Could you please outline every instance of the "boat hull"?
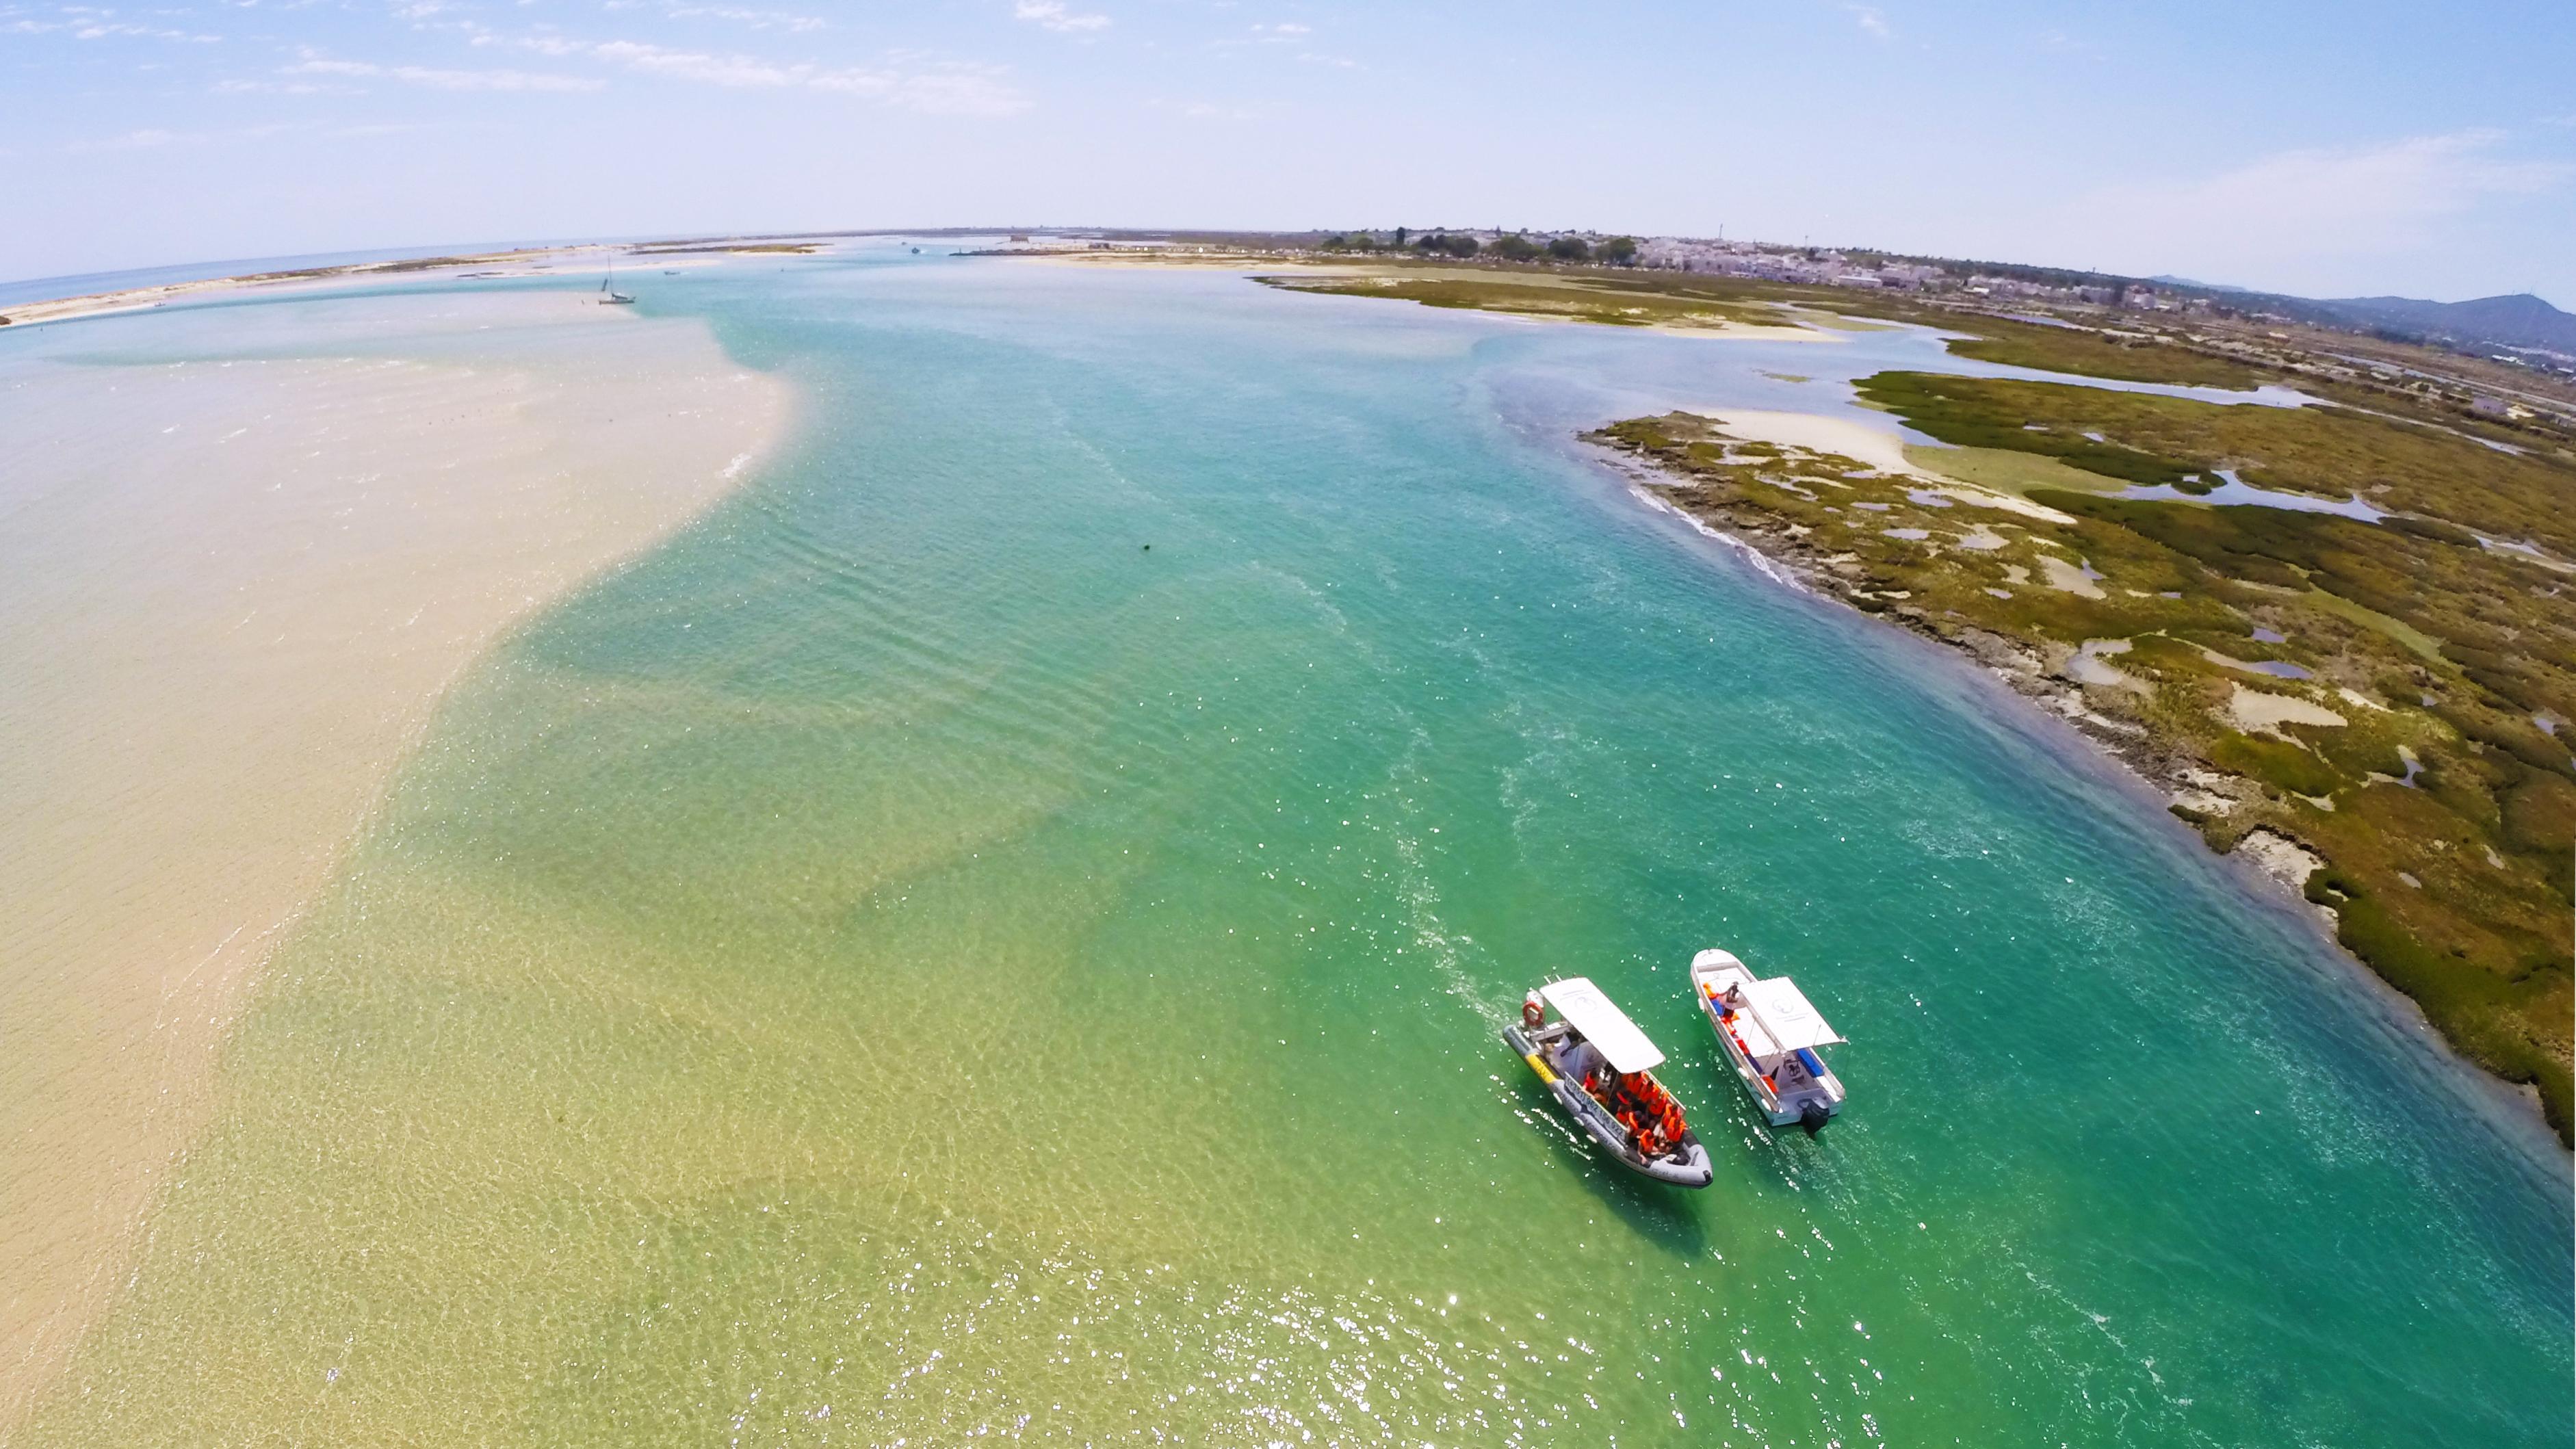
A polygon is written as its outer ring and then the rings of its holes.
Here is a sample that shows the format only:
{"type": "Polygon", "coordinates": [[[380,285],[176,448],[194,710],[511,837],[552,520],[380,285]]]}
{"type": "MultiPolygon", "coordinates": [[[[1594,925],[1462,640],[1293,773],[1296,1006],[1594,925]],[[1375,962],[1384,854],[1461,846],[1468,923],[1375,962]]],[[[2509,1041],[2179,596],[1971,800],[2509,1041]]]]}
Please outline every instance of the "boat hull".
{"type": "Polygon", "coordinates": [[[1558,1074],[1518,1027],[1506,1027],[1502,1037],[1539,1077],[1562,1112],[1609,1156],[1634,1173],[1671,1186],[1696,1189],[1711,1185],[1714,1170],[1708,1152],[1693,1133],[1683,1133],[1679,1158],[1669,1155],[1647,1159],[1628,1143],[1626,1130],[1578,1084],[1558,1074]]]}

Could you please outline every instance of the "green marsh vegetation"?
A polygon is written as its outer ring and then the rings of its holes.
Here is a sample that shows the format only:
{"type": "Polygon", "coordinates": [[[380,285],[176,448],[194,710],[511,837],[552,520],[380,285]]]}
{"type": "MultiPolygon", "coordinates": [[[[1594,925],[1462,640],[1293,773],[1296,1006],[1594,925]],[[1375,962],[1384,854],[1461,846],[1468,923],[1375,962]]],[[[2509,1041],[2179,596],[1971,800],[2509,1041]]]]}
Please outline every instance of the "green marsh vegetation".
{"type": "Polygon", "coordinates": [[[2248,390],[2279,378],[2246,362],[2156,340],[2147,334],[2048,325],[1978,314],[1973,316],[1944,315],[1906,319],[1976,335],[1951,339],[1946,345],[1951,354],[1993,363],[2116,380],[2171,383],[2248,390]]]}
{"type": "Polygon", "coordinates": [[[1862,395],[1944,442],[2025,453],[2051,470],[2085,474],[2093,487],[2021,487],[2023,504],[1872,472],[1848,459],[1742,441],[1695,414],[1627,420],[1592,436],[1661,469],[1678,505],[1795,559],[1858,606],[1994,657],[1997,642],[2069,683],[2100,732],[2176,793],[2174,809],[2224,851],[2261,829],[2301,844],[2324,861],[2305,884],[2309,899],[2334,911],[2341,942],[2419,1004],[2448,1039],[2503,1078],[2535,1087],[2562,1137],[2570,1124],[2570,864],[2576,845],[2576,772],[2563,731],[2576,716],[2576,577],[2554,562],[2480,544],[2477,533],[2530,541],[2557,560],[2576,554],[2576,533],[2558,504],[2576,490],[2576,461],[2499,452],[2467,438],[2340,409],[2233,406],[2056,384],[1891,372],[1863,381],[1862,395]],[[2324,513],[2113,496],[2127,484],[2176,482],[2222,468],[2267,487],[2341,498],[2357,493],[2396,515],[2377,524],[2324,513]]]}
{"type": "MultiPolygon", "coordinates": [[[[1471,270],[1451,268],[1401,267],[1361,276],[1272,276],[1257,279],[1276,288],[1321,294],[1389,298],[1438,307],[1556,318],[1604,325],[1705,327],[1798,325],[1796,320],[1769,303],[1744,299],[1723,288],[1679,288],[1630,277],[1596,274],[1558,274],[1543,270],[1471,270]]],[[[1488,250],[1498,253],[1517,238],[1505,237],[1488,250]]]]}
{"type": "Polygon", "coordinates": [[[1844,316],[1919,324],[1962,334],[1946,342],[1953,354],[1996,363],[2102,378],[2246,389],[2284,380],[2281,375],[2244,360],[2149,333],[2037,323],[1937,304],[1905,293],[1864,291],[1693,273],[1625,270],[1638,254],[1634,238],[1614,236],[1595,247],[1569,236],[1543,246],[1514,233],[1479,248],[1473,238],[1428,232],[1411,243],[1426,259],[1418,263],[1367,232],[1327,236],[1320,248],[1335,253],[1365,252],[1380,258],[1386,270],[1367,278],[1262,277],[1257,280],[1286,289],[1383,297],[1445,307],[1561,316],[1608,325],[1690,325],[1709,316],[1740,325],[1817,325],[1824,316],[1844,316]],[[1540,305],[1532,290],[1595,292],[1620,299],[1617,305],[1540,305]],[[1451,260],[1477,259],[1473,273],[1440,276],[1445,287],[1421,286],[1420,273],[1451,260]]]}
{"type": "Polygon", "coordinates": [[[2430,426],[2330,407],[2179,405],[2173,399],[2070,385],[1893,372],[1864,380],[1861,396],[1947,444],[2012,450],[2053,457],[2109,478],[2144,484],[2214,483],[2217,469],[2230,469],[2252,486],[2343,500],[2358,494],[2376,507],[2413,517],[2397,529],[2475,546],[2462,528],[2495,538],[2533,542],[2559,558],[2576,557],[2576,527],[2563,508],[2576,459],[2533,449],[2511,454],[2430,426]]]}
{"type": "MultiPolygon", "coordinates": [[[[1718,302],[1779,324],[1841,329],[1867,326],[1856,318],[1921,325],[1951,333],[1944,345],[1953,355],[1997,364],[2114,380],[2247,390],[2278,383],[2356,409],[2391,414],[2514,447],[2549,450],[2565,446],[2569,419],[2499,417],[2474,405],[2481,394],[2520,389],[2528,380],[2497,363],[2347,334],[2274,330],[2262,323],[2196,315],[2082,309],[2060,317],[1994,310],[2000,303],[1968,295],[1838,287],[1701,273],[1630,269],[1636,243],[1624,236],[1598,243],[1590,259],[1556,253],[1523,235],[1508,234],[1481,248],[1413,258],[1363,233],[1325,238],[1327,252],[1374,251],[1391,279],[1453,259],[1476,261],[1474,272],[1499,284],[1489,297],[1454,291],[1437,305],[1521,312],[1520,286],[1553,285],[1718,302]]],[[[1634,315],[1598,308],[1575,319],[1622,326],[1634,315]]],[[[1403,288],[1380,288],[1365,294],[1412,300],[1403,288]]],[[[1298,285],[1288,278],[1259,278],[1274,285],[1298,285]]]]}

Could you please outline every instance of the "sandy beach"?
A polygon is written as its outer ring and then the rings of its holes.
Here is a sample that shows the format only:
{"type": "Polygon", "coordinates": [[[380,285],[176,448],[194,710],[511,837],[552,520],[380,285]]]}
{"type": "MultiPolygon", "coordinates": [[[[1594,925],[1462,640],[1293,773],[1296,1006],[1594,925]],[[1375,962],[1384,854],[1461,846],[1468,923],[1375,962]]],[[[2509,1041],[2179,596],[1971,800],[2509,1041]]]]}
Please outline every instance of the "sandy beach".
{"type": "Polygon", "coordinates": [[[498,277],[543,275],[586,254],[600,255],[592,249],[575,247],[357,263],[158,284],[24,302],[0,308],[0,324],[24,326],[144,311],[177,303],[199,302],[240,295],[307,295],[400,277],[453,279],[466,274],[498,277]]]}
{"type": "Polygon", "coordinates": [[[0,336],[0,409],[12,438],[0,483],[0,758],[0,1140],[0,1438],[125,1274],[147,1206],[211,1107],[208,1067],[265,960],[361,825],[451,679],[530,612],[672,532],[744,479],[788,418],[786,385],[731,363],[702,322],[649,320],[561,292],[314,299],[294,306],[0,336]],[[172,343],[174,360],[130,358],[172,343]]]}
{"type": "Polygon", "coordinates": [[[361,262],[166,283],[0,305],[0,329],[140,312],[171,306],[248,297],[310,297],[397,282],[584,276],[622,260],[633,269],[693,270],[718,264],[725,256],[776,251],[778,247],[748,241],[736,246],[656,246],[652,244],[587,244],[361,262]]]}

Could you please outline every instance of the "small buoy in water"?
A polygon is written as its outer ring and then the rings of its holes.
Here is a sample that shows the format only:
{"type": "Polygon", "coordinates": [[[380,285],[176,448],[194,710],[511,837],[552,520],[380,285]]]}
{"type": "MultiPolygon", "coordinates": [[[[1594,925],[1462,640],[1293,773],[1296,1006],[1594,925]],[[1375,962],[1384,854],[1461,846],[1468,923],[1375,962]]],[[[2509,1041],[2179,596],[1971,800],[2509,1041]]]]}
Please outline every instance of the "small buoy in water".
{"type": "Polygon", "coordinates": [[[1150,551],[1151,547],[1151,543],[1146,543],[1141,546],[1142,551],[1150,551]]]}

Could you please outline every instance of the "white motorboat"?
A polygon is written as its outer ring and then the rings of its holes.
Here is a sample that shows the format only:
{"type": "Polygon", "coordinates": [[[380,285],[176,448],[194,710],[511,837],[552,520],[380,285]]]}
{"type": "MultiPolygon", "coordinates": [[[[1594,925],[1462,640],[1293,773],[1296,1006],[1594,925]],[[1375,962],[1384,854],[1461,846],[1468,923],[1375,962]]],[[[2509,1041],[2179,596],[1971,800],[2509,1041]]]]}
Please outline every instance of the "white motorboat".
{"type": "Polygon", "coordinates": [[[1521,1054],[1574,1123],[1623,1166],[1657,1181],[1689,1188],[1707,1187],[1714,1178],[1709,1155],[1683,1118],[1679,1106],[1650,1073],[1665,1058],[1637,1026],[1587,978],[1572,978],[1544,984],[1525,999],[1521,1024],[1503,1030],[1505,1041],[1521,1054]]]}
{"type": "Polygon", "coordinates": [[[1692,990],[1736,1073],[1773,1127],[1800,1125],[1811,1136],[1843,1109],[1845,1088],[1817,1053],[1819,1048],[1844,1041],[1787,976],[1759,980],[1737,957],[1720,948],[1700,951],[1691,964],[1692,990]]]}

